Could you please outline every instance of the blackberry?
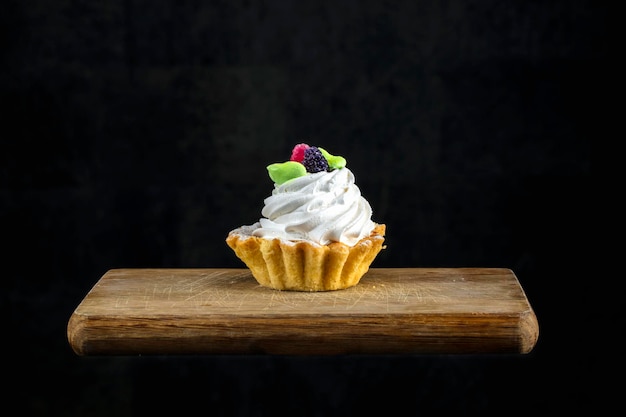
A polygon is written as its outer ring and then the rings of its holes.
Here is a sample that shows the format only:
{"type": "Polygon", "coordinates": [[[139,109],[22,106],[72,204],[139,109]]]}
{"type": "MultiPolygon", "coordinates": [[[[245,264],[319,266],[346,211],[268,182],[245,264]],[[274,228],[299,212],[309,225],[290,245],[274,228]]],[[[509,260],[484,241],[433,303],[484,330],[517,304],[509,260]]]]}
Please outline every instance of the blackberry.
{"type": "Polygon", "coordinates": [[[326,159],[318,148],[314,146],[311,146],[306,149],[304,153],[304,157],[302,163],[305,167],[307,172],[312,173],[323,171],[327,171],[329,167],[328,163],[326,159]]]}

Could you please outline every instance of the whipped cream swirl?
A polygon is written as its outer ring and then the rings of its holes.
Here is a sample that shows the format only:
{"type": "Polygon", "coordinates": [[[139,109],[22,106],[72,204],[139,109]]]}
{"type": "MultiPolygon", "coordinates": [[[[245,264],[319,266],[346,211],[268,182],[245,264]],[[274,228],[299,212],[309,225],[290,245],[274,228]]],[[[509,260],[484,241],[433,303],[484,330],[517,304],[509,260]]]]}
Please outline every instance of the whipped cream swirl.
{"type": "Polygon", "coordinates": [[[355,183],[355,177],[349,169],[345,167],[328,172],[323,171],[295,178],[280,185],[276,184],[271,195],[264,200],[263,217],[253,226],[260,226],[251,233],[255,236],[267,238],[278,238],[295,241],[304,240],[311,241],[324,245],[334,242],[341,242],[353,247],[360,239],[369,236],[376,224],[371,220],[372,212],[371,206],[361,194],[360,190],[355,183]]]}

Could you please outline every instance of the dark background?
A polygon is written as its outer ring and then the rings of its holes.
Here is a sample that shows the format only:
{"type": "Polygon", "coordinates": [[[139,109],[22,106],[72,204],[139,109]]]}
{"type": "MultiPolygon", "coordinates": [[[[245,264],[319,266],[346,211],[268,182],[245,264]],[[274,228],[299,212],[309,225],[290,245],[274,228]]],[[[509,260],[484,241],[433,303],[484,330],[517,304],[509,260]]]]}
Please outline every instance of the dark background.
{"type": "MultiPolygon", "coordinates": [[[[614,398],[618,384],[603,384],[606,373],[618,379],[616,356],[620,345],[598,325],[617,318],[620,307],[592,295],[599,282],[591,255],[594,212],[588,205],[594,188],[595,144],[608,135],[604,96],[615,87],[609,76],[616,52],[609,47],[609,10],[599,1],[319,1],[315,2],[247,1],[3,1],[0,16],[0,121],[0,218],[3,236],[3,289],[0,294],[4,331],[4,406],[15,405],[24,415],[85,416],[139,416],[182,411],[214,415],[354,415],[370,412],[409,415],[538,413],[575,410],[601,412],[614,398]],[[119,267],[242,267],[224,241],[229,230],[256,221],[272,186],[264,166],[287,159],[294,144],[305,141],[346,157],[362,191],[374,209],[374,220],[387,224],[387,246],[373,267],[508,267],[515,272],[537,314],[541,331],[536,347],[528,355],[284,357],[267,356],[149,357],[76,357],[65,336],[67,320],[81,299],[108,269],[119,267]]],[[[613,330],[623,334],[621,318],[613,330]]]]}

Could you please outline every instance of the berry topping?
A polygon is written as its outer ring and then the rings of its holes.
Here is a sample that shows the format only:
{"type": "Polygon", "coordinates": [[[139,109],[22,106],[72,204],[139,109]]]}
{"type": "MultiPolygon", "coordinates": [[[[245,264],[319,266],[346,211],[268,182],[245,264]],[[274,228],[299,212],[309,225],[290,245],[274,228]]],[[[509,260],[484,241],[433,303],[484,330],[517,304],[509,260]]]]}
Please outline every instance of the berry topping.
{"type": "Polygon", "coordinates": [[[322,153],[317,147],[313,146],[309,146],[304,152],[304,158],[302,162],[308,173],[314,173],[328,170],[329,166],[328,162],[322,153]]]}
{"type": "Polygon", "coordinates": [[[310,146],[304,143],[299,143],[301,144],[298,144],[293,148],[290,160],[292,161],[301,162],[303,161],[305,152],[309,147],[310,146]]]}
{"type": "Polygon", "coordinates": [[[289,162],[274,163],[267,166],[268,173],[271,179],[278,185],[299,177],[304,176],[310,173],[315,173],[325,171],[331,171],[344,168],[346,165],[346,161],[343,157],[330,154],[324,149],[320,147],[310,146],[305,143],[300,143],[294,146],[289,162]]]}

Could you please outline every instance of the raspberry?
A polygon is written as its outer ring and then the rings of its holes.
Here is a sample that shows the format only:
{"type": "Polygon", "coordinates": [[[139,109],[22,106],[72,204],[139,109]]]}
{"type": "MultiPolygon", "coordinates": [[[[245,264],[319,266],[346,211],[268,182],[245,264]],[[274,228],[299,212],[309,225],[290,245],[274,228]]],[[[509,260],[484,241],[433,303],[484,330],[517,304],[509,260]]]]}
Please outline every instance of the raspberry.
{"type": "Polygon", "coordinates": [[[303,161],[305,152],[309,147],[310,146],[304,143],[300,143],[300,144],[295,145],[295,147],[293,148],[290,160],[292,161],[301,162],[303,161]]]}
{"type": "Polygon", "coordinates": [[[304,157],[302,163],[305,167],[307,172],[314,173],[328,170],[329,166],[326,159],[318,148],[314,146],[309,146],[304,152],[304,157]]]}

